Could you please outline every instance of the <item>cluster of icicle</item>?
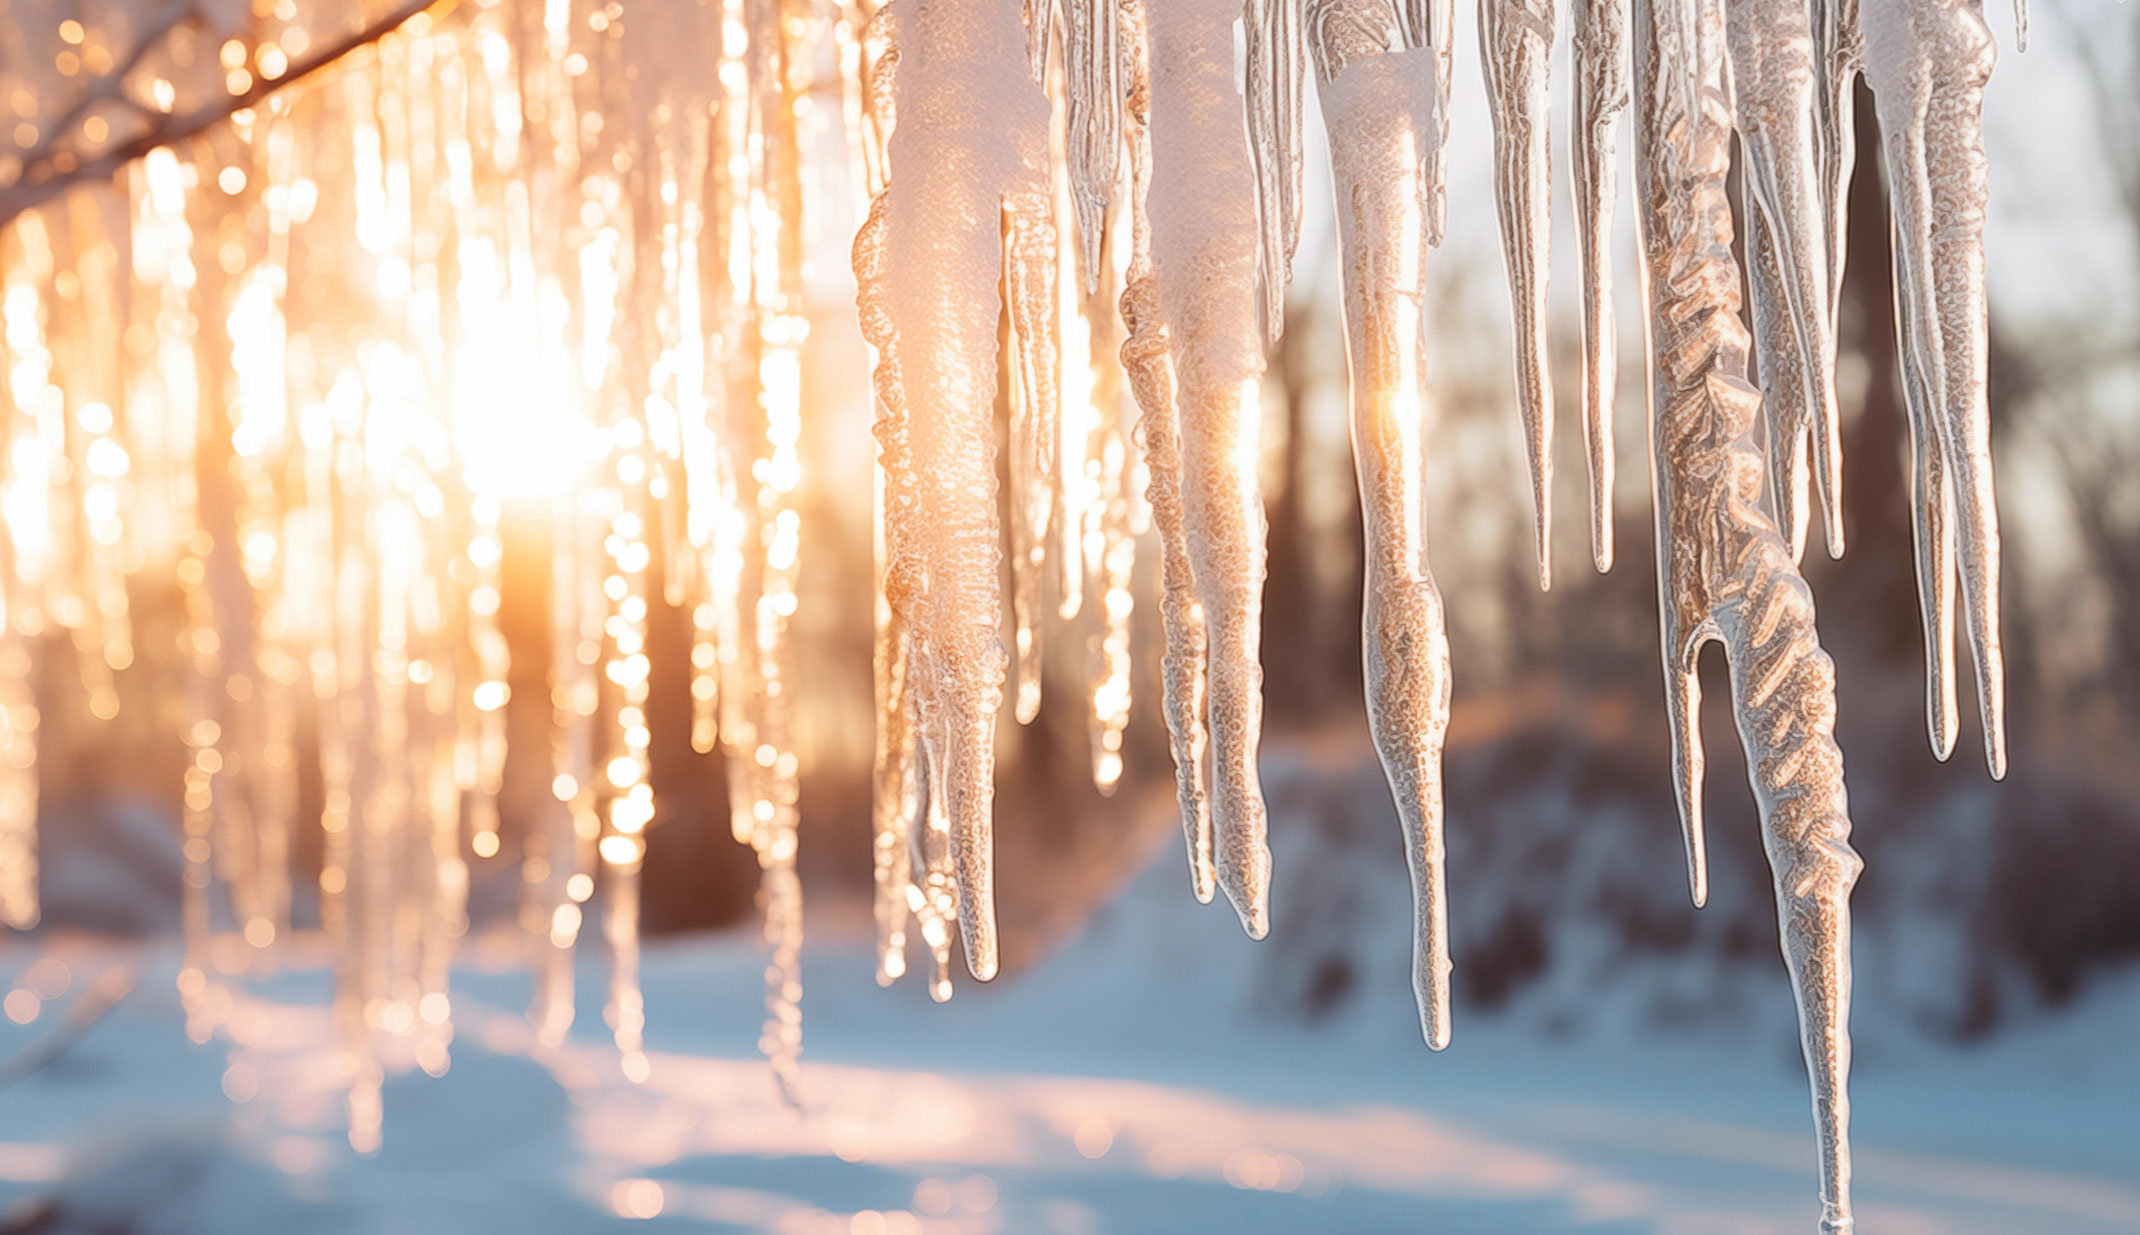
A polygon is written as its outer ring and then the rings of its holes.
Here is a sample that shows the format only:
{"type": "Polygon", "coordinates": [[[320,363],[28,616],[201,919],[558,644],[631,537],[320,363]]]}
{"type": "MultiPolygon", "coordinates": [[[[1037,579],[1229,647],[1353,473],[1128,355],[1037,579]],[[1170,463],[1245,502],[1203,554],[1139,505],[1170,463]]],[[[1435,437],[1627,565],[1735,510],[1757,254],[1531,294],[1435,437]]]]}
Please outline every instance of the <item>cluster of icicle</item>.
{"type": "MultiPolygon", "coordinates": [[[[913,926],[948,998],[954,928],[976,977],[997,972],[991,843],[997,713],[1038,714],[1044,632],[1083,621],[1095,781],[1121,778],[1136,538],[1157,533],[1165,714],[1195,895],[1226,893],[1251,936],[1270,929],[1266,811],[1257,778],[1264,528],[1257,485],[1261,380],[1300,233],[1307,78],[1329,129],[1366,563],[1365,665],[1372,736],[1396,799],[1415,885],[1415,983],[1428,1044],[1450,1039],[1440,757],[1450,709],[1449,646],[1426,551],[1427,255],[1445,234],[1454,12],[1446,0],[707,0],[694,4],[486,1],[379,41],[343,68],[65,198],[0,215],[5,631],[0,636],[0,918],[34,921],[35,649],[51,625],[71,633],[91,715],[110,717],[134,654],[128,583],[154,569],[176,575],[186,607],[186,1000],[194,1033],[212,1033],[231,1001],[220,977],[254,965],[290,936],[300,701],[316,706],[324,795],[321,918],[333,940],[356,1143],[376,1144],[381,1069],[402,1043],[423,1068],[447,1064],[450,955],[464,924],[470,860],[495,857],[510,682],[544,682],[554,709],[551,796],[521,855],[544,1037],[570,1025],[572,954],[599,878],[613,958],[609,1016],[627,1072],[645,1074],[633,906],[650,823],[647,621],[655,595],[692,611],[693,744],[730,755],[733,832],[760,855],[770,964],[765,1050],[789,1083],[800,1040],[793,698],[806,255],[825,235],[804,167],[832,150],[869,199],[851,251],[875,366],[879,563],[875,841],[882,981],[901,976],[913,926]],[[551,527],[549,665],[509,666],[499,621],[507,508],[532,488],[551,527]],[[1009,606],[1003,597],[994,415],[1008,391],[1009,606]]],[[[1981,97],[1994,49],[1975,0],[1581,0],[1572,22],[1586,434],[1595,564],[1611,565],[1615,370],[1609,264],[1617,118],[1633,119],[1670,739],[1695,899],[1705,895],[1696,651],[1721,641],[1772,865],[1821,1134],[1825,1229],[1847,1230],[1848,829],[1831,678],[1797,562],[1817,503],[1831,553],[1843,548],[1834,361],[1856,73],[1876,91],[1891,186],[1932,745],[1945,757],[1956,737],[1953,596],[1959,575],[1989,761],[2003,771],[1995,519],[1985,403],[1981,97]],[[1723,185],[1735,134],[1745,172],[1745,218],[1734,220],[1723,185]],[[1730,242],[1743,225],[1752,272],[1749,332],[1730,242]]],[[[43,5],[22,26],[52,45],[5,82],[16,148],[0,171],[78,166],[201,99],[283,73],[308,42],[292,0],[228,15],[178,5],[165,25],[96,31],[43,5]]],[[[1542,580],[1546,584],[1553,396],[1545,364],[1551,0],[1481,0],[1479,23],[1542,580]]]]}
{"type": "MultiPolygon", "coordinates": [[[[1256,774],[1263,527],[1256,485],[1259,380],[1299,240],[1304,82],[1312,67],[1331,148],[1351,386],[1352,433],[1367,539],[1364,633],[1369,720],[1403,825],[1415,892],[1415,984],[1427,1043],[1450,1038],[1440,764],[1451,690],[1444,620],[1425,552],[1426,253],[1442,240],[1453,8],[1443,0],[1025,0],[898,0],[872,14],[863,39],[873,202],[855,249],[864,332],[876,347],[882,477],[877,848],[883,981],[899,975],[909,911],[934,951],[942,998],[953,910],[976,977],[998,969],[990,853],[993,733],[1006,682],[992,432],[1000,312],[1010,319],[1010,540],[1019,719],[1037,704],[1037,600],[1051,549],[1048,522],[1080,513],[1052,451],[1073,397],[1060,378],[1083,361],[1056,333],[1075,315],[1086,340],[1107,335],[1106,293],[1119,286],[1120,360],[1139,413],[1149,508],[1161,551],[1164,702],[1195,894],[1224,889],[1252,937],[1270,929],[1265,809],[1256,774]],[[1245,23],[1246,71],[1235,72],[1236,22],[1245,23]],[[1045,294],[1075,279],[1083,301],[1045,294]]],[[[1997,561],[1984,368],[1982,91],[1994,52],[1977,3],[1943,0],[1581,0],[1572,20],[1575,140],[1571,144],[1582,280],[1585,431],[1595,565],[1611,567],[1615,364],[1609,268],[1616,126],[1624,111],[1634,127],[1664,655],[1675,777],[1696,904],[1706,896],[1696,655],[1720,641],[1774,874],[1820,1134],[1824,1230],[1848,1230],[1848,894],[1856,875],[1834,719],[1833,667],[1819,645],[1800,559],[1816,486],[1831,554],[1843,551],[1834,363],[1855,74],[1865,71],[1879,102],[1897,230],[1897,325],[1905,361],[1932,744],[1943,759],[1955,741],[1952,582],[1960,575],[1991,772],[2004,770],[1997,561]],[[1747,228],[1753,330],[1741,324],[1734,230],[1747,228]],[[1724,186],[1735,133],[1745,169],[1745,218],[1735,222],[1724,186]]],[[[1479,29],[1495,154],[1494,189],[1515,313],[1517,397],[1536,507],[1539,580],[1549,586],[1552,390],[1546,364],[1551,0],[1480,0],[1479,29]]]]}
{"type": "MultiPolygon", "coordinates": [[[[384,1070],[449,1064],[450,964],[466,925],[471,863],[518,857],[538,1038],[555,1043],[571,1026],[582,915],[600,905],[611,968],[606,1016],[628,1077],[648,1075],[637,973],[637,882],[656,808],[649,778],[649,609],[659,598],[692,613],[693,745],[728,754],[734,835],[758,851],[770,950],[764,1048],[785,1087],[800,1051],[796,756],[790,744],[802,384],[805,102],[819,60],[842,52],[830,11],[784,0],[650,6],[483,3],[434,21],[430,14],[189,144],[155,150],[114,177],[2,217],[5,636],[0,636],[0,918],[20,928],[37,920],[34,650],[54,626],[71,633],[91,716],[115,715],[134,656],[128,597],[176,578],[184,607],[184,995],[190,1033],[204,1040],[228,1022],[238,976],[284,961],[314,891],[293,886],[304,717],[316,715],[324,847],[315,899],[331,950],[353,1145],[377,1146],[384,1070]],[[508,522],[549,541],[546,663],[511,663],[500,621],[508,522]],[[508,698],[525,684],[548,692],[552,721],[522,753],[548,792],[514,829],[499,828],[508,698]]],[[[36,146],[4,167],[79,165],[159,118],[211,107],[325,38],[289,4],[90,29],[58,10],[30,33],[58,48],[0,83],[0,93],[45,103],[13,135],[36,146]]],[[[165,707],[163,684],[146,683],[143,707],[165,707]]]]}

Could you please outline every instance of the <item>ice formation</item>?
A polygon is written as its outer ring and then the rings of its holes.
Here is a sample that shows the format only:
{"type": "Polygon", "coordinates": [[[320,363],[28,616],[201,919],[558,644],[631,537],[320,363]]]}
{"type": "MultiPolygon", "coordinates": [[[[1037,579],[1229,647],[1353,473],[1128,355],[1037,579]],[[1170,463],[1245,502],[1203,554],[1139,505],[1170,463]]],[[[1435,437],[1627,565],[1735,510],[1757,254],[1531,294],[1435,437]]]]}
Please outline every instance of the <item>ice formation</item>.
{"type": "Polygon", "coordinates": [[[1664,664],[1675,777],[1694,902],[1707,899],[1697,655],[1712,640],[1725,646],[1735,712],[1774,877],[1784,953],[1798,1004],[1802,1045],[1811,1078],[1820,1154],[1824,1231],[1850,1229],[1848,1127],[1849,892],[1861,863],[1848,845],[1849,823],[1840,751],[1834,741],[1834,668],[1817,641],[1811,596],[1784,538],[1759,508],[1762,461],[1744,441],[1761,409],[1761,394],[1745,381],[1749,335],[1738,314],[1738,274],[1730,246],[1733,228],[1725,187],[1732,125],[1721,0],[1677,0],[1671,8],[1634,0],[1634,61],[1638,215],[1650,301],[1652,444],[1664,664]]]}
{"type": "Polygon", "coordinates": [[[1501,230],[1514,319],[1517,396],[1534,502],[1538,578],[1542,589],[1550,588],[1553,397],[1547,358],[1547,279],[1550,241],[1549,64],[1555,29],[1554,0],[1480,0],[1479,19],[1482,64],[1493,128],[1495,202],[1501,230]]]}
{"type": "Polygon", "coordinates": [[[1986,759],[1993,777],[2004,776],[2003,663],[1999,615],[1999,537],[1990,449],[1983,238],[1988,168],[1981,135],[1982,94],[1997,55],[1979,5],[1963,0],[1860,0],[1865,70],[1879,113],[1895,223],[1896,328],[1910,428],[1912,471],[1911,504],[1927,656],[1927,711],[1933,749],[1943,760],[1953,750],[1956,728],[1952,601],[1958,572],[1976,678],[1986,759]]]}
{"type": "Polygon", "coordinates": [[[1241,125],[1242,97],[1232,77],[1233,8],[1229,0],[1174,0],[1145,6],[1151,179],[1138,207],[1149,220],[1150,250],[1158,310],[1167,327],[1180,435],[1182,510],[1191,576],[1205,631],[1205,710],[1210,771],[1208,795],[1216,876],[1250,936],[1260,938],[1269,930],[1267,818],[1255,761],[1261,722],[1260,614],[1264,572],[1264,517],[1257,486],[1262,350],[1256,310],[1257,240],[1256,180],[1241,125]]]}
{"type": "Polygon", "coordinates": [[[1308,9],[1308,42],[1331,146],[1351,384],[1351,427],[1367,547],[1362,628],[1370,728],[1402,821],[1415,905],[1415,988],[1426,1042],[1439,1050],[1450,1042],[1449,968],[1442,829],[1441,752],[1449,720],[1450,666],[1441,599],[1427,565],[1426,520],[1426,173],[1428,159],[1439,147],[1437,72],[1431,49],[1408,45],[1396,14],[1383,0],[1314,0],[1308,9]]]}
{"type": "Polygon", "coordinates": [[[1819,177],[1811,17],[1803,0],[1732,0],[1726,16],[1734,113],[1744,158],[1747,251],[1751,277],[1753,330],[1762,342],[1758,353],[1771,510],[1795,557],[1801,556],[1807,527],[1807,458],[1810,449],[1823,503],[1830,553],[1841,554],[1839,415],[1834,391],[1832,319],[1828,296],[1826,246],[1817,194],[1819,177]]]}
{"type": "MultiPolygon", "coordinates": [[[[1264,346],[1279,336],[1301,227],[1307,79],[1316,80],[1331,153],[1366,570],[1366,705],[1412,863],[1420,1025],[1434,1047],[1450,1038],[1440,775],[1452,669],[1427,551],[1427,254],[1446,234],[1452,0],[714,0],[691,6],[404,4],[352,32],[206,6],[114,35],[30,0],[24,36],[48,42],[0,82],[33,105],[0,155],[0,513],[0,921],[35,922],[36,648],[55,630],[73,643],[88,713],[109,718],[135,654],[129,582],[168,569],[185,601],[185,1000],[192,1033],[217,1032],[236,976],[276,954],[294,929],[299,704],[317,705],[325,855],[316,892],[332,939],[353,1142],[376,1145],[384,1069],[449,1063],[448,971],[475,864],[516,856],[539,1034],[566,1032],[585,914],[599,908],[612,962],[607,1017],[626,1074],[645,1076],[636,887],[658,811],[652,784],[650,614],[658,601],[689,612],[692,746],[726,755],[733,834],[759,857],[769,953],[764,1049],[791,1092],[800,1042],[797,707],[805,378],[813,257],[851,260],[876,397],[874,855],[880,982],[900,979],[917,937],[945,999],[956,942],[979,978],[998,970],[991,841],[998,714],[1037,715],[1045,647],[1080,637],[1093,780],[1108,791],[1123,777],[1139,537],[1157,547],[1162,699],[1195,895],[1226,893],[1251,936],[1268,931],[1270,860],[1257,766],[1264,521],[1257,479],[1264,346]],[[532,510],[548,541],[545,650],[516,665],[503,624],[508,523],[532,510]],[[548,693],[547,797],[512,828],[503,817],[507,702],[523,682],[548,693]],[[300,254],[328,254],[340,294],[322,299],[300,254]]],[[[1831,552],[1843,548],[1835,373],[1856,73],[1874,88],[1894,202],[1897,303],[1934,750],[1957,740],[1953,599],[1958,582],[1991,771],[2004,772],[1997,531],[1986,407],[1981,106],[1994,48],[1974,0],[1579,0],[1571,13],[1574,191],[1593,557],[1612,565],[1614,347],[1610,270],[1617,117],[1632,114],[1669,734],[1695,900],[1705,897],[1696,652],[1722,642],[1770,859],[1820,1131],[1825,1229],[1848,1229],[1848,893],[1854,877],[1831,678],[1797,562],[1817,498],[1831,552]],[[1723,181],[1735,137],[1744,158],[1746,211],[1734,221],[1723,181]],[[1730,241],[1742,227],[1752,280],[1748,330],[1730,241]]],[[[1542,584],[1549,581],[1552,390],[1547,371],[1549,0],[1481,0],[1480,29],[1542,584]]]]}
{"type": "Polygon", "coordinates": [[[1594,564],[1600,572],[1609,571],[1613,561],[1613,494],[1615,471],[1613,406],[1617,384],[1617,361],[1611,286],[1611,262],[1617,121],[1629,103],[1628,0],[1579,0],[1572,13],[1571,58],[1574,74],[1574,112],[1570,144],[1577,240],[1582,276],[1583,348],[1582,410],[1589,478],[1589,510],[1594,564]]]}
{"type": "Polygon", "coordinates": [[[1176,771],[1178,803],[1187,844],[1193,890],[1199,901],[1210,902],[1216,890],[1210,799],[1202,774],[1210,736],[1206,721],[1207,660],[1204,610],[1196,597],[1183,504],[1181,468],[1181,426],[1175,400],[1175,378],[1168,329],[1161,315],[1151,256],[1151,225],[1145,204],[1151,190],[1150,103],[1144,4],[1124,6],[1131,79],[1127,110],[1133,227],[1131,256],[1120,308],[1127,334],[1120,356],[1142,416],[1141,426],[1151,479],[1147,492],[1160,545],[1165,651],[1162,660],[1163,704],[1176,771]]]}

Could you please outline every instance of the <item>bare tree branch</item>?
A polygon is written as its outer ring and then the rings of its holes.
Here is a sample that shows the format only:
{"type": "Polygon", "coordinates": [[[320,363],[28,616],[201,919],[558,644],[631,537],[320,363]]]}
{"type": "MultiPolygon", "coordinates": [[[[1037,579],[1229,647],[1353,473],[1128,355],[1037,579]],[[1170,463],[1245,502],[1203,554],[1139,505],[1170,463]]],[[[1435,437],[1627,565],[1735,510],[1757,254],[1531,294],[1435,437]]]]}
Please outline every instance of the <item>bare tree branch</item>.
{"type": "MultiPolygon", "coordinates": [[[[0,229],[26,211],[35,208],[77,184],[104,179],[153,150],[188,140],[360,49],[376,43],[422,13],[442,7],[450,8],[457,0],[406,0],[384,16],[293,64],[285,74],[271,81],[257,77],[249,89],[181,115],[167,116],[164,123],[93,158],[62,170],[56,166],[51,140],[27,161],[15,183],[0,189],[0,229]]],[[[54,135],[67,130],[95,103],[105,99],[101,92],[77,105],[54,135]]]]}

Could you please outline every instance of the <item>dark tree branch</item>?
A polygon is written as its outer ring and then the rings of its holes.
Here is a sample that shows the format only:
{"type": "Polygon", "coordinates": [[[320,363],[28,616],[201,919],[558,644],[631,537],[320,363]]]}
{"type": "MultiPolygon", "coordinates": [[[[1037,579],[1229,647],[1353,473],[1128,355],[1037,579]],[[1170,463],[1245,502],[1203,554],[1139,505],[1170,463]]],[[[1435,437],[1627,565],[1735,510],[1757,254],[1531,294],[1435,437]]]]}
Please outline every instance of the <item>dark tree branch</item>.
{"type": "MultiPolygon", "coordinates": [[[[250,89],[181,115],[165,117],[166,122],[95,157],[64,171],[52,167],[50,150],[42,152],[40,163],[26,165],[16,183],[0,189],[0,229],[22,213],[41,205],[79,183],[105,179],[153,150],[186,141],[355,52],[376,43],[423,12],[452,5],[456,0],[406,0],[386,15],[293,64],[285,74],[271,81],[256,77],[250,89]],[[49,174],[37,175],[44,168],[50,168],[49,174]]],[[[75,118],[86,109],[76,108],[75,118]]]]}

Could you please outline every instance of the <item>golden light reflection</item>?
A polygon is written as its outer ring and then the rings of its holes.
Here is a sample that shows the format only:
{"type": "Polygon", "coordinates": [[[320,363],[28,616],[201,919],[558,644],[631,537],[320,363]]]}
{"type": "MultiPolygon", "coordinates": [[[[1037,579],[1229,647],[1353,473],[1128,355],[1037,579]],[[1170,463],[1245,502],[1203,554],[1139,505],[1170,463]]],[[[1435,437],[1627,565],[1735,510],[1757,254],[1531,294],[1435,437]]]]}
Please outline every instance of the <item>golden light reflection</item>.
{"type": "MultiPolygon", "coordinates": [[[[786,747],[787,626],[796,611],[803,347],[800,162],[793,138],[812,27],[764,20],[774,10],[741,3],[632,21],[555,0],[532,12],[486,2],[406,29],[190,145],[159,148],[127,170],[112,211],[86,196],[31,210],[0,234],[0,335],[5,341],[4,622],[0,622],[0,921],[33,924],[37,714],[28,664],[49,617],[77,643],[92,716],[116,712],[116,676],[134,661],[128,577],[160,563],[175,573],[186,609],[185,963],[178,982],[194,1038],[228,1030],[233,975],[265,964],[290,936],[298,695],[317,699],[322,787],[320,921],[335,941],[336,1012],[352,1144],[378,1147],[382,1049],[442,1072],[452,1035],[448,964],[465,919],[469,860],[506,856],[498,811],[513,667],[501,622],[507,510],[538,502],[551,519],[555,810],[517,845],[541,1039],[557,1043],[571,1024],[573,955],[598,892],[611,965],[608,1019],[628,1077],[647,1078],[636,967],[637,877],[656,812],[650,779],[648,618],[657,598],[692,613],[696,746],[726,737],[739,767],[738,819],[766,863],[780,962],[770,983],[769,1048],[792,1077],[800,900],[793,874],[795,757],[786,747]],[[720,72],[643,80],[621,68],[660,44],[721,46],[720,72]]],[[[205,75],[160,66],[137,86],[158,111],[284,76],[316,40],[290,5],[261,12],[257,32],[220,37],[205,75]]],[[[69,65],[110,52],[72,19],[51,32],[69,65]]],[[[101,143],[112,125],[100,116],[78,135],[101,143]]],[[[27,989],[7,1009],[33,1015],[27,989]]]]}
{"type": "MultiPolygon", "coordinates": [[[[283,0],[211,24],[197,54],[122,47],[94,21],[29,32],[40,63],[0,70],[15,149],[0,150],[0,179],[67,172],[162,121],[235,108],[223,121],[120,165],[118,175],[0,217],[0,922],[35,924],[39,657],[62,637],[91,723],[109,722],[161,669],[135,631],[145,590],[177,584],[184,956],[177,984],[193,1039],[229,1036],[245,978],[293,959],[315,902],[336,982],[332,1014],[352,1145],[378,1148],[384,1078],[394,1068],[448,1069],[454,1035],[450,965],[467,927],[471,864],[516,863],[535,1039],[556,1046],[573,1030],[575,960],[592,924],[611,961],[604,1017],[626,1078],[651,1080],[638,968],[638,881],[659,821],[651,760],[654,605],[688,615],[692,748],[728,759],[731,831],[759,856],[769,953],[762,1046],[791,1097],[801,1041],[796,634],[807,539],[804,446],[816,264],[844,265],[864,178],[882,173],[889,120],[868,79],[889,46],[870,3],[800,9],[766,0],[634,9],[557,0],[521,7],[489,0],[418,15],[314,76],[309,58],[344,35],[283,0]],[[507,558],[523,512],[549,541],[548,664],[515,666],[506,634],[507,558]],[[547,796],[525,821],[501,819],[509,715],[548,704],[547,796]],[[298,813],[317,728],[318,886],[290,879],[313,824],[298,813]],[[131,105],[64,108],[93,86],[131,105]],[[532,675],[548,699],[514,697],[532,675]]],[[[1034,561],[1076,637],[1051,644],[1082,678],[1094,781],[1110,791],[1122,775],[1141,482],[1115,359],[1122,244],[1088,293],[1059,174],[1047,223],[1064,258],[1046,298],[1061,334],[1034,340],[1061,376],[1031,496],[1048,507],[1034,561]]],[[[932,996],[947,999],[956,895],[941,795],[923,803],[927,769],[906,750],[900,824],[879,838],[884,981],[904,974],[909,933],[933,954],[932,996]]],[[[1023,707],[1038,706],[1037,658],[1023,707]]]]}

